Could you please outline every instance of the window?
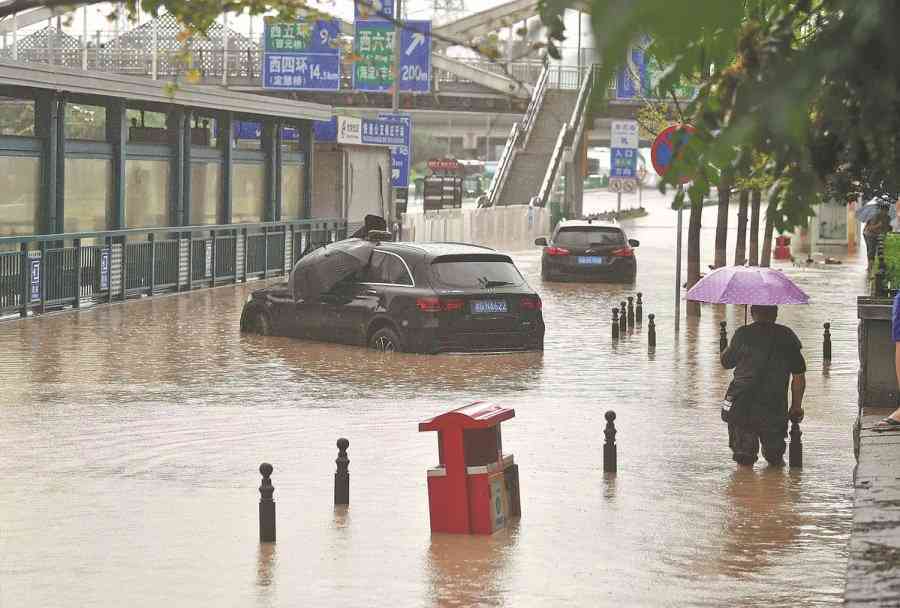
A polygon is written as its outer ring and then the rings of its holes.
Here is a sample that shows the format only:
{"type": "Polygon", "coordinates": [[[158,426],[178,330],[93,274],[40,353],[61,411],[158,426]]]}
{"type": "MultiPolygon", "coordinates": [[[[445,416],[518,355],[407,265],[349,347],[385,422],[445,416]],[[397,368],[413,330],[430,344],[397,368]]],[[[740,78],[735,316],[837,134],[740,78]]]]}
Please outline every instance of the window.
{"type": "Polygon", "coordinates": [[[437,283],[444,287],[459,289],[488,289],[494,287],[521,285],[524,281],[521,275],[508,257],[492,255],[479,255],[456,255],[439,257],[431,265],[432,273],[437,283]]]}
{"type": "Polygon", "coordinates": [[[377,251],[374,252],[370,263],[363,277],[363,282],[389,284],[413,286],[412,280],[404,262],[398,256],[377,251]]]}
{"type": "Polygon", "coordinates": [[[554,244],[563,246],[578,247],[607,246],[625,246],[625,235],[621,230],[616,228],[600,227],[578,226],[580,227],[564,228],[560,229],[554,240],[554,244]]]}

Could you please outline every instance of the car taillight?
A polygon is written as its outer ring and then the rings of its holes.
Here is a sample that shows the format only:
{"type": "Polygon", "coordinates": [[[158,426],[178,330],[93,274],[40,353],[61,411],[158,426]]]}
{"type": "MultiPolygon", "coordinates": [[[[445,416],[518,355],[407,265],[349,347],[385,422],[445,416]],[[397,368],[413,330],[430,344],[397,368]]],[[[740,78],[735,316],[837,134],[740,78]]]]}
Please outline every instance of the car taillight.
{"type": "Polygon", "coordinates": [[[634,257],[634,250],[627,246],[614,250],[611,255],[615,257],[634,257]]]}
{"type": "Polygon", "coordinates": [[[545,253],[550,256],[566,256],[570,254],[570,251],[567,249],[553,246],[549,246],[544,248],[545,253]]]}
{"type": "Polygon", "coordinates": [[[416,305],[418,309],[424,312],[451,312],[463,310],[465,306],[465,301],[460,299],[442,299],[435,297],[426,297],[416,299],[416,305]]]}
{"type": "Polygon", "coordinates": [[[536,297],[525,297],[521,298],[520,303],[520,310],[542,310],[542,302],[539,297],[535,296],[536,297]]]}

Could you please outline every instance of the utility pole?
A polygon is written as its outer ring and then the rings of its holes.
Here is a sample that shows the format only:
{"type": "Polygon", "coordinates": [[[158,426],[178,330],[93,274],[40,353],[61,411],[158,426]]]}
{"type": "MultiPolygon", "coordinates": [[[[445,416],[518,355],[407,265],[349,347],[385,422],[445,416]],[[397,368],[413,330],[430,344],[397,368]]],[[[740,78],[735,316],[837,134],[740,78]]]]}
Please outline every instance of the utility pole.
{"type": "Polygon", "coordinates": [[[393,43],[394,47],[393,76],[392,112],[396,114],[399,110],[400,80],[401,42],[401,33],[403,24],[402,19],[402,0],[396,0],[396,5],[394,15],[395,22],[393,43]]]}

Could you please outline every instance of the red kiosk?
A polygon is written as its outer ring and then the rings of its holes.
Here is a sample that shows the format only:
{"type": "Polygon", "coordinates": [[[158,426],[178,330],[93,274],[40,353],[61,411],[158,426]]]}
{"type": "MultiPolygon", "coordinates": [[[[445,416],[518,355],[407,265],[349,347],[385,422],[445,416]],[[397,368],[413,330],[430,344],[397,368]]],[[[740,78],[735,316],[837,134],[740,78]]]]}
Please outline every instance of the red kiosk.
{"type": "Polygon", "coordinates": [[[500,423],[515,416],[514,410],[479,401],[442,414],[419,424],[419,431],[438,431],[439,466],[428,470],[429,511],[432,532],[491,534],[505,527],[509,518],[520,516],[518,469],[511,454],[503,455],[500,423]]]}

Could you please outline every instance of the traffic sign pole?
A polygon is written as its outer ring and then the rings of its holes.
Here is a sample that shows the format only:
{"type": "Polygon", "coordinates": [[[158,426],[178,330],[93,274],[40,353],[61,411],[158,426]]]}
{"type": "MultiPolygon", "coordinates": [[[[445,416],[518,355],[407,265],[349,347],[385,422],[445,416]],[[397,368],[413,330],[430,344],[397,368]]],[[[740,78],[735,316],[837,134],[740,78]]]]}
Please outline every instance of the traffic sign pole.
{"type": "Polygon", "coordinates": [[[399,109],[400,79],[401,74],[400,65],[402,54],[401,43],[402,23],[402,0],[396,0],[394,36],[394,50],[393,73],[394,77],[393,82],[392,107],[392,112],[397,113],[399,109]]]}
{"type": "MultiPolygon", "coordinates": [[[[675,333],[679,333],[680,323],[680,306],[682,255],[682,238],[683,216],[683,204],[680,204],[677,213],[676,251],[677,249],[676,260],[675,297],[675,321],[674,325],[675,333]]],[[[679,191],[683,189],[679,186],[679,191]]]]}

